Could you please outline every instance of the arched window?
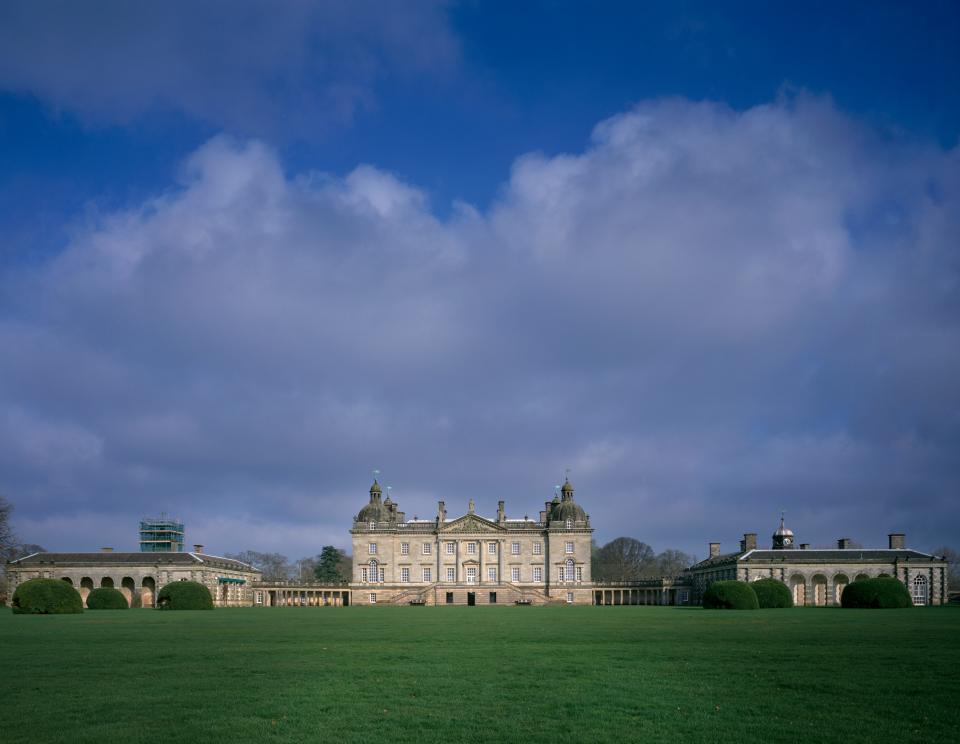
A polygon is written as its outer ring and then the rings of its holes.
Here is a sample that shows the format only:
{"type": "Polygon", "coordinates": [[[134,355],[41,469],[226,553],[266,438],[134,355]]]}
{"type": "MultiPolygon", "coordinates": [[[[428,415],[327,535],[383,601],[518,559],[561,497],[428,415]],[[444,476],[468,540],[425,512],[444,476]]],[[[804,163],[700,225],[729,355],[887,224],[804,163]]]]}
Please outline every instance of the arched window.
{"type": "Polygon", "coordinates": [[[565,579],[568,581],[574,581],[575,571],[573,558],[566,561],[566,574],[565,579]]]}
{"type": "Polygon", "coordinates": [[[927,590],[927,580],[925,576],[917,575],[912,581],[912,597],[914,605],[926,605],[928,593],[927,590]]]}

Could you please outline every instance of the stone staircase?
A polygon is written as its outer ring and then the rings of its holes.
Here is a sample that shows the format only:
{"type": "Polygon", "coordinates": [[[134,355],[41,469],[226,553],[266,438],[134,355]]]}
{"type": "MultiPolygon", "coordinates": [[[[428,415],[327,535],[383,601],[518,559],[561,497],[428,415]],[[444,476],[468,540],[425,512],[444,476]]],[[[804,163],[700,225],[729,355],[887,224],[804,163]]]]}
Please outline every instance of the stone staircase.
{"type": "Polygon", "coordinates": [[[511,597],[510,601],[513,602],[519,601],[524,603],[537,604],[547,604],[558,601],[548,596],[544,591],[535,588],[517,585],[510,582],[505,582],[503,586],[508,587],[515,596],[511,597]]]}
{"type": "Polygon", "coordinates": [[[412,602],[427,604],[437,583],[435,582],[425,586],[410,587],[412,588],[394,596],[391,601],[391,604],[400,605],[410,604],[412,602]]]}

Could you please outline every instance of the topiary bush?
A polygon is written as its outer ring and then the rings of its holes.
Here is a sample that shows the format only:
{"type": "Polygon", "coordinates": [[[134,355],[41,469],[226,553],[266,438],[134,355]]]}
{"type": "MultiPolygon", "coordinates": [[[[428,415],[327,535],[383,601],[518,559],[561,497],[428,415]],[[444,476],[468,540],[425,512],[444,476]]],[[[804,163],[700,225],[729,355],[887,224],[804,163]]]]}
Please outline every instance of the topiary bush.
{"type": "Polygon", "coordinates": [[[213,610],[212,596],[205,585],[191,581],[179,581],[167,584],[160,591],[157,598],[157,607],[162,610],[213,610]]]}
{"type": "Polygon", "coordinates": [[[841,605],[845,608],[906,608],[912,606],[912,599],[906,586],[894,577],[881,577],[856,580],[845,587],[841,596],[841,605]]]}
{"type": "Polygon", "coordinates": [[[708,609],[738,609],[747,610],[759,608],[757,595],[751,585],[745,582],[729,580],[715,582],[709,586],[704,594],[702,606],[708,609]]]}
{"type": "Polygon", "coordinates": [[[110,587],[102,587],[91,590],[86,598],[87,609],[98,610],[128,609],[128,604],[125,596],[117,589],[110,587]]]}
{"type": "Polygon", "coordinates": [[[68,583],[59,579],[32,579],[20,584],[14,593],[12,600],[12,611],[17,614],[67,614],[83,612],[83,603],[80,594],[68,583]]]}
{"type": "Polygon", "coordinates": [[[766,578],[752,582],[750,585],[754,590],[757,596],[758,602],[760,608],[788,608],[793,607],[793,598],[790,590],[783,582],[773,578],[766,578]]]}

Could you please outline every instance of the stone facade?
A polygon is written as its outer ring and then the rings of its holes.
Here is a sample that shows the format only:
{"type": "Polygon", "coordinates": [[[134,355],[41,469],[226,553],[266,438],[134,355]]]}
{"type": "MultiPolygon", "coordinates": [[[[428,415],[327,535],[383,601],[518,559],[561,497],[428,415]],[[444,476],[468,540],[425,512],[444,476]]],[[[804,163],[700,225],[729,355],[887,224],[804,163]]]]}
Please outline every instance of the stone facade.
{"type": "Polygon", "coordinates": [[[757,533],[746,533],[738,551],[722,554],[719,543],[709,543],[710,557],[692,567],[689,572],[693,586],[693,602],[699,603],[707,587],[715,581],[726,580],[754,581],[763,578],[776,578],[790,588],[796,606],[839,606],[843,588],[852,581],[865,577],[892,576],[903,582],[911,593],[915,605],[938,605],[947,603],[947,565],[945,559],[906,548],[904,534],[891,533],[887,549],[867,549],[851,546],[851,540],[844,538],[838,540],[836,549],[811,549],[807,544],[796,545],[792,531],[785,527],[782,518],[780,526],[773,536],[773,549],[757,549],[757,533]]]}
{"type": "Polygon", "coordinates": [[[248,606],[254,603],[250,585],[261,578],[260,570],[239,561],[195,552],[146,553],[105,551],[97,553],[37,553],[9,563],[7,567],[11,596],[20,583],[35,578],[49,578],[62,579],[76,588],[86,604],[87,594],[95,587],[111,586],[121,591],[133,606],[155,607],[158,592],[168,583],[184,580],[196,581],[208,587],[216,607],[248,606]]]}
{"type": "Polygon", "coordinates": [[[376,481],[370,489],[370,501],[356,516],[351,531],[354,561],[351,585],[354,604],[423,604],[436,605],[544,603],[591,604],[593,600],[591,574],[591,538],[593,530],[583,509],[575,503],[573,487],[567,480],[558,496],[546,503],[539,520],[507,518],[503,501],[499,502],[495,518],[479,516],[471,499],[466,515],[448,519],[444,502],[439,502],[437,516],[431,520],[407,520],[389,496],[381,503],[382,490],[376,481]]]}

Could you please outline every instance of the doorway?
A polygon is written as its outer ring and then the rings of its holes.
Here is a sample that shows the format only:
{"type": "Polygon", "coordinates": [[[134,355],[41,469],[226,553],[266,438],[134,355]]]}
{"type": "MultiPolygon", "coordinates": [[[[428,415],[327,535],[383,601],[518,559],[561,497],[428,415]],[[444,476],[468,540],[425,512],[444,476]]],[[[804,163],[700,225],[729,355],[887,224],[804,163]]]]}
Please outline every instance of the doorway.
{"type": "Polygon", "coordinates": [[[476,602],[476,596],[475,592],[467,592],[467,602],[468,606],[475,606],[476,602]]]}

